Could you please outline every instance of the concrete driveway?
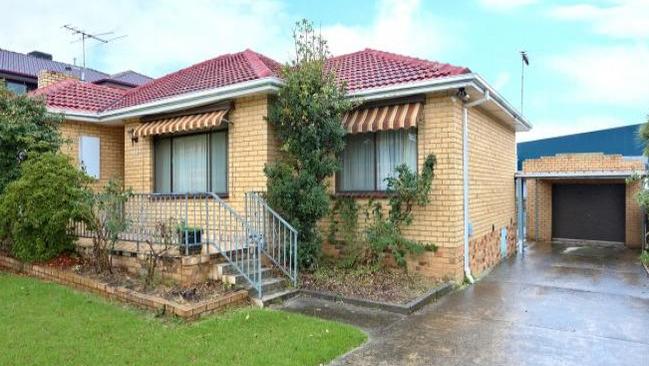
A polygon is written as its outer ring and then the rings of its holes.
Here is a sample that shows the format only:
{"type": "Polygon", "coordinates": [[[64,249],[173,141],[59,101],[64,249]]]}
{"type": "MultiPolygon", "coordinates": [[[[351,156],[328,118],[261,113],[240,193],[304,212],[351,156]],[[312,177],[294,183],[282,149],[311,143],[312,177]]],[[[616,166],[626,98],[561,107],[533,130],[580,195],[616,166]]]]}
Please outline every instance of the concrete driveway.
{"type": "Polygon", "coordinates": [[[540,243],[529,245],[525,253],[502,263],[477,284],[447,296],[440,301],[409,317],[396,319],[375,332],[367,344],[335,361],[334,365],[583,365],[649,365],[649,278],[639,263],[638,252],[619,248],[588,247],[559,244],[540,243]]]}

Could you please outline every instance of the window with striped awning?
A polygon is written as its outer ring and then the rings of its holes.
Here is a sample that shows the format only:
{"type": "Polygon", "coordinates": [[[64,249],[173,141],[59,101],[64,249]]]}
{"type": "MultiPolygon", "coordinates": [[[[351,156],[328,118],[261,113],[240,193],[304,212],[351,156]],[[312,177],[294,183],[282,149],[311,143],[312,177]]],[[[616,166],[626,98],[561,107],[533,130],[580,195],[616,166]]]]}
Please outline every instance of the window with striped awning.
{"type": "Polygon", "coordinates": [[[419,102],[408,103],[385,106],[370,107],[357,109],[346,113],[343,117],[343,126],[350,134],[382,131],[404,129],[416,127],[418,122],[421,118],[423,109],[423,103],[419,102]]]}
{"type": "Polygon", "coordinates": [[[144,123],[140,125],[133,130],[133,138],[189,132],[213,129],[222,126],[229,109],[210,112],[190,115],[180,116],[162,119],[144,123]]]}

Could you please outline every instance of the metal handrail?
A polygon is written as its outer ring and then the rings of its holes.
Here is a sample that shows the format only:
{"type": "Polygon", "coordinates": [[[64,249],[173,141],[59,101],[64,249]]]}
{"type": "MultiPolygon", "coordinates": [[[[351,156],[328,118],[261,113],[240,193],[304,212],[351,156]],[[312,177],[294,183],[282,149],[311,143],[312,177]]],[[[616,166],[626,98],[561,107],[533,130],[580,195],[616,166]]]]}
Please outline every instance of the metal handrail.
{"type": "Polygon", "coordinates": [[[247,192],[245,195],[245,208],[247,220],[255,231],[261,233],[262,237],[261,251],[269,260],[291,280],[293,286],[297,286],[298,272],[298,255],[297,251],[298,231],[274,210],[268,204],[262,196],[262,192],[247,192]]]}

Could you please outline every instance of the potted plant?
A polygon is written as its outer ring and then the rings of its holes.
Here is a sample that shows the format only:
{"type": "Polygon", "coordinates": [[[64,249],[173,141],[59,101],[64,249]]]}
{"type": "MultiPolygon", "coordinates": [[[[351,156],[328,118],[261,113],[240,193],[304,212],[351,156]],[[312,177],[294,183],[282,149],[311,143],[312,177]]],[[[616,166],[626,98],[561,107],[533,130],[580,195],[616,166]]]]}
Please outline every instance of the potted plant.
{"type": "Polygon", "coordinates": [[[178,239],[179,237],[180,252],[184,253],[186,247],[188,251],[188,254],[192,255],[196,254],[200,254],[202,249],[202,243],[201,239],[202,235],[202,228],[198,227],[192,227],[188,225],[184,220],[177,226],[178,239]]]}

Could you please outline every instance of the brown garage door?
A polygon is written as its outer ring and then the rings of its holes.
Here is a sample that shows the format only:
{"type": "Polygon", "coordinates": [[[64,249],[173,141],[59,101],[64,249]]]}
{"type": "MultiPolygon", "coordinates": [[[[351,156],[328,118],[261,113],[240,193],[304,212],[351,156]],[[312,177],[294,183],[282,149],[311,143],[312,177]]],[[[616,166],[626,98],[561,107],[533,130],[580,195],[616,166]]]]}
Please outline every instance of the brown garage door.
{"type": "Polygon", "coordinates": [[[554,184],[552,190],[552,238],[576,239],[624,242],[625,236],[625,184],[554,184]]]}

